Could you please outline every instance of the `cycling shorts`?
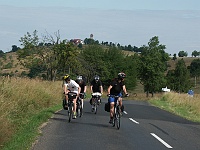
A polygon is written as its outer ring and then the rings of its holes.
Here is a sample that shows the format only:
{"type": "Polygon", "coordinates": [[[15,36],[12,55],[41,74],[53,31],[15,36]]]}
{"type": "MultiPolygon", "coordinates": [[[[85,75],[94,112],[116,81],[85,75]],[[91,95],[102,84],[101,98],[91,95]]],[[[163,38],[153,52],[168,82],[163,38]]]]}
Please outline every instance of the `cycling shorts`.
{"type": "MultiPolygon", "coordinates": [[[[109,103],[114,102],[118,101],[117,100],[117,98],[110,96],[108,99],[108,101],[109,103]]],[[[117,94],[119,95],[115,95],[121,97],[122,97],[122,93],[117,94]]]]}

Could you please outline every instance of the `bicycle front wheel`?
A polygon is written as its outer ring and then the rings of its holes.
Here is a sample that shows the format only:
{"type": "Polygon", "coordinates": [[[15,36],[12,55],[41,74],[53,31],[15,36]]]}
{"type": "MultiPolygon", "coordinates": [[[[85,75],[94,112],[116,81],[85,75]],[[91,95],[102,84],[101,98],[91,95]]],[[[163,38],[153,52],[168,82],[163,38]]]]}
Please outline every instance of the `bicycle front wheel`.
{"type": "Polygon", "coordinates": [[[115,119],[116,125],[118,130],[120,127],[120,113],[118,109],[115,115],[116,118],[115,119]]]}
{"type": "Polygon", "coordinates": [[[77,112],[79,117],[83,116],[82,115],[82,108],[79,104],[77,112]]]}
{"type": "Polygon", "coordinates": [[[97,104],[95,104],[94,107],[94,112],[96,115],[97,111],[97,104]]]}
{"type": "Polygon", "coordinates": [[[69,114],[68,118],[69,116],[68,121],[71,122],[72,116],[73,110],[72,112],[73,106],[72,108],[73,103],[71,103],[68,109],[69,109],[68,112],[69,110],[68,114],[69,114]]]}

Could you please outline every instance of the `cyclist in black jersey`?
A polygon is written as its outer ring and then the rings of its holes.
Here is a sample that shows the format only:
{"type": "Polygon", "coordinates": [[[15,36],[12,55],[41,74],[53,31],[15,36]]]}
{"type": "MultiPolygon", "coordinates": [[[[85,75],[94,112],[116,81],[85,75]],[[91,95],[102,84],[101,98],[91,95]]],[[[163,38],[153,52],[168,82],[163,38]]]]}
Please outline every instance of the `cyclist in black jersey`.
{"type": "MultiPolygon", "coordinates": [[[[97,75],[95,75],[94,79],[91,81],[90,86],[91,94],[94,93],[99,92],[97,93],[101,93],[102,96],[103,92],[103,88],[102,83],[99,76],[97,75]]],[[[92,97],[90,100],[90,104],[92,105],[92,97]]],[[[101,99],[100,98],[99,103],[101,103],[101,99]]]]}
{"type": "Polygon", "coordinates": [[[122,107],[122,92],[123,92],[127,95],[125,96],[129,96],[129,95],[126,90],[126,87],[124,83],[124,79],[126,76],[126,74],[122,72],[121,71],[118,75],[118,78],[116,78],[112,81],[111,82],[109,87],[108,88],[108,94],[109,96],[108,101],[110,104],[110,119],[109,123],[112,123],[113,118],[114,104],[116,100],[114,99],[116,98],[109,95],[119,96],[118,101],[119,99],[119,104],[121,109],[122,107]]]}
{"type": "Polygon", "coordinates": [[[102,94],[103,92],[103,88],[102,83],[98,75],[95,75],[94,79],[92,80],[90,85],[91,93],[93,93],[98,92],[102,94]]]}

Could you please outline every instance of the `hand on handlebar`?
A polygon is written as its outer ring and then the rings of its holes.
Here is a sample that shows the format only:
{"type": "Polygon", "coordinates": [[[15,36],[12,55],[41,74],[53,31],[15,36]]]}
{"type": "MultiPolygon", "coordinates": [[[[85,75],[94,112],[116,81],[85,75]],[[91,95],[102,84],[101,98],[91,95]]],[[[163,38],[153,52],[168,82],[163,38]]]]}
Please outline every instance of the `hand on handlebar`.
{"type": "Polygon", "coordinates": [[[110,97],[110,94],[107,94],[108,97],[110,97]]]}
{"type": "Polygon", "coordinates": [[[130,95],[127,93],[126,92],[125,97],[128,97],[130,95]]]}

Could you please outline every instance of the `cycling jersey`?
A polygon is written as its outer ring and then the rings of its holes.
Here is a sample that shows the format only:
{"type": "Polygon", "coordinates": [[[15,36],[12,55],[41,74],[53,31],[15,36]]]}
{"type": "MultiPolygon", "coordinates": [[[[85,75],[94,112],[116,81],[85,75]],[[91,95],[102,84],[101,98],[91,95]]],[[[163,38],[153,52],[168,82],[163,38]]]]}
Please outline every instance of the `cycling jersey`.
{"type": "Polygon", "coordinates": [[[119,82],[118,79],[114,79],[113,82],[112,80],[110,85],[112,86],[112,87],[110,91],[110,94],[113,95],[119,95],[123,89],[124,84],[125,85],[123,81],[119,82]]]}
{"type": "Polygon", "coordinates": [[[78,93],[79,86],[74,80],[70,80],[70,82],[69,83],[65,82],[64,81],[64,86],[66,86],[68,90],[72,91],[70,92],[78,93]]]}
{"type": "Polygon", "coordinates": [[[97,82],[94,80],[92,80],[91,84],[93,92],[93,93],[97,92],[101,93],[101,88],[100,88],[102,85],[102,83],[99,79],[97,82]]]}
{"type": "MultiPolygon", "coordinates": [[[[81,89],[80,93],[84,93],[84,89],[86,85],[87,84],[83,81],[81,81],[81,83],[79,85],[81,89]]],[[[78,82],[77,79],[76,82],[78,82]]]]}

